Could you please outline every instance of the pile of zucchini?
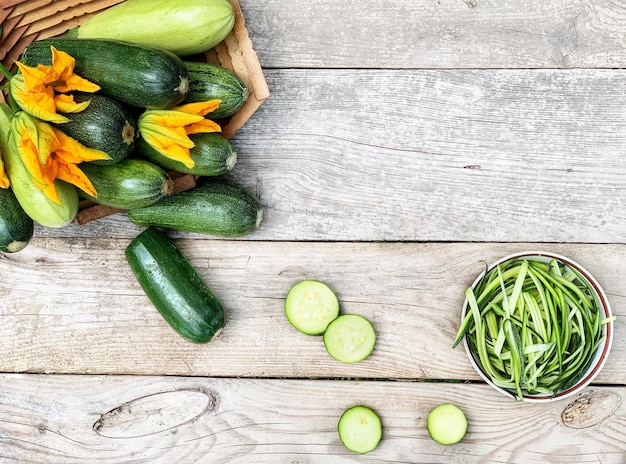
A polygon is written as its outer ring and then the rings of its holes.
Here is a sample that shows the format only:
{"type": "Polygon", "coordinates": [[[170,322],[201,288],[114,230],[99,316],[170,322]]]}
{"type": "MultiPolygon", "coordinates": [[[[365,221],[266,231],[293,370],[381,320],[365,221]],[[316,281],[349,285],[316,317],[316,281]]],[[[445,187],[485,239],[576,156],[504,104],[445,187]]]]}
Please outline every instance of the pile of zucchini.
{"type": "MultiPolygon", "coordinates": [[[[96,94],[73,93],[76,102],[89,100],[89,106],[81,112],[64,114],[70,121],[54,126],[85,146],[108,153],[109,160],[84,162],[79,165],[98,193],[95,197],[79,190],[80,196],[95,203],[125,210],[132,222],[147,228],[129,244],[126,253],[128,262],[145,292],[169,324],[183,337],[197,343],[207,342],[224,327],[223,307],[182,255],[158,228],[181,230],[224,237],[237,237],[254,231],[262,220],[262,208],[258,199],[251,192],[220,177],[233,169],[238,158],[233,145],[218,132],[189,135],[195,145],[189,152],[194,162],[191,168],[163,156],[143,140],[137,122],[143,112],[152,109],[168,109],[180,104],[220,100],[219,108],[206,116],[219,124],[239,110],[248,97],[248,90],[239,77],[224,68],[194,59],[194,55],[206,51],[224,39],[232,29],[236,15],[229,0],[128,0],[93,17],[87,22],[64,36],[36,41],[26,47],[19,61],[27,66],[51,65],[52,47],[75,58],[74,73],[101,87],[96,94]],[[196,175],[198,181],[194,189],[173,193],[172,172],[196,175]]],[[[67,217],[53,217],[60,210],[48,211],[43,206],[42,196],[29,182],[7,163],[12,188],[0,190],[0,250],[13,253],[24,248],[32,238],[35,223],[59,228],[68,223],[67,217]]],[[[76,215],[77,201],[68,196],[65,206],[76,215]]],[[[8,120],[10,115],[3,112],[0,116],[8,120]]]]}

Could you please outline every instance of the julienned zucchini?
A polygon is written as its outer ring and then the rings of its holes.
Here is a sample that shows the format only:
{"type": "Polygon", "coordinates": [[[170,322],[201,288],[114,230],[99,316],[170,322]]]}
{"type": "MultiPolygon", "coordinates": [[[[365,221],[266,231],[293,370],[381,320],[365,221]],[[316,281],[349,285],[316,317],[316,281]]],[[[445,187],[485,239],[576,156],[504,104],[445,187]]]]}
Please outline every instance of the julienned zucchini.
{"type": "Polygon", "coordinates": [[[225,325],[225,316],[222,304],[180,251],[163,233],[153,228],[147,228],[131,241],[125,251],[126,258],[139,283],[150,300],[162,316],[176,332],[186,339],[196,343],[206,343],[218,334],[225,325]]]}
{"type": "Polygon", "coordinates": [[[10,136],[11,118],[11,110],[8,105],[0,105],[0,149],[7,173],[11,182],[11,188],[24,212],[38,224],[53,228],[63,227],[72,221],[78,211],[78,196],[77,189],[72,185],[59,180],[53,181],[61,203],[56,203],[35,186],[26,167],[22,161],[17,149],[16,140],[10,136]]]}
{"type": "Polygon", "coordinates": [[[11,188],[6,189],[0,188],[0,251],[7,253],[12,253],[20,251],[29,243],[33,236],[34,230],[34,222],[24,211],[14,194],[11,188]]]}
{"type": "Polygon", "coordinates": [[[164,156],[147,143],[142,137],[138,139],[136,145],[136,151],[143,156],[153,162],[167,169],[183,173],[205,176],[216,176],[224,174],[229,171],[235,166],[237,158],[237,154],[232,144],[219,133],[215,132],[213,133],[202,133],[189,135],[189,138],[194,142],[195,146],[190,149],[190,155],[195,165],[191,168],[186,167],[183,163],[164,156]]]}
{"type": "Polygon", "coordinates": [[[75,93],[73,99],[77,102],[90,101],[89,106],[84,110],[77,113],[69,113],[63,114],[70,120],[65,123],[54,125],[61,131],[88,147],[100,150],[110,155],[108,160],[93,161],[90,163],[107,165],[116,163],[127,157],[132,151],[135,145],[136,123],[135,119],[127,108],[117,101],[100,94],[75,93]]]}
{"type": "Polygon", "coordinates": [[[242,236],[255,230],[259,225],[262,219],[262,208],[257,198],[245,188],[224,182],[208,182],[186,191],[180,192],[164,198],[149,206],[128,211],[128,217],[134,223],[146,226],[156,226],[170,229],[194,232],[225,237],[231,237],[242,236]]]}
{"type": "Polygon", "coordinates": [[[81,163],[80,168],[92,183],[97,193],[96,198],[81,191],[80,195],[99,204],[122,209],[130,209],[144,207],[152,204],[164,197],[171,194],[173,189],[173,183],[168,174],[160,167],[148,161],[131,158],[127,158],[115,164],[105,166],[88,163],[81,163]]]}
{"type": "Polygon", "coordinates": [[[117,100],[137,107],[162,109],[175,105],[183,100],[188,90],[189,83],[188,72],[180,59],[170,51],[114,40],[65,38],[51,38],[33,42],[25,48],[21,61],[28,66],[35,66],[39,64],[49,65],[51,61],[51,45],[75,58],[75,73],[101,87],[101,92],[117,100]]]}
{"type": "Polygon", "coordinates": [[[231,116],[241,108],[246,101],[249,95],[249,91],[240,78],[232,72],[224,68],[203,62],[184,61],[184,64],[188,71],[189,75],[189,90],[185,98],[185,102],[196,102],[212,100],[216,99],[221,101],[219,108],[207,115],[207,118],[214,120],[222,119],[231,116]]]}

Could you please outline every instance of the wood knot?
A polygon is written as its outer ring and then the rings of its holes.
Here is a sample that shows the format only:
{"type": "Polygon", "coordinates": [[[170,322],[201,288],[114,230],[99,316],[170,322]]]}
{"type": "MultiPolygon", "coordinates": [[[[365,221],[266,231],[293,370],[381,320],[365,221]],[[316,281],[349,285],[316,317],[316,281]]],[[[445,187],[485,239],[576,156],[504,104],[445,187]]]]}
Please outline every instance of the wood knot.
{"type": "Polygon", "coordinates": [[[217,409],[219,403],[217,393],[200,387],[199,389],[187,389],[161,392],[141,397],[125,403],[105,413],[94,423],[93,428],[98,435],[110,438],[131,438],[149,435],[173,429],[195,421],[200,417],[217,409]]]}
{"type": "Polygon", "coordinates": [[[613,392],[592,390],[579,396],[563,410],[561,417],[564,425],[571,428],[580,429],[594,426],[614,414],[620,406],[621,402],[620,397],[613,392]]]}

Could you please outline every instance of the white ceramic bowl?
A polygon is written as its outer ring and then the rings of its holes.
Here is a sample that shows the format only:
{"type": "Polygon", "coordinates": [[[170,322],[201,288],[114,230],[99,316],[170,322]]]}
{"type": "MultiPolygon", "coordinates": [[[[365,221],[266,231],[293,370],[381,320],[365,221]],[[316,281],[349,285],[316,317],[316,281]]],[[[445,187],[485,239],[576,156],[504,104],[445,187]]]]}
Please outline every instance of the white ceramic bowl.
{"type": "MultiPolygon", "coordinates": [[[[543,402],[560,400],[576,394],[593,381],[606,363],[611,347],[614,333],[613,322],[609,320],[602,328],[605,337],[597,349],[594,357],[587,370],[573,386],[554,395],[532,395],[522,390],[524,402],[543,402]]],[[[488,271],[492,270],[498,265],[514,259],[527,258],[539,261],[548,262],[553,258],[560,261],[579,273],[589,283],[599,307],[604,313],[604,318],[610,318],[612,314],[609,302],[603,289],[592,275],[578,263],[564,256],[550,252],[536,251],[529,251],[512,254],[502,258],[489,266],[488,271]]],[[[464,337],[463,342],[466,352],[471,363],[477,372],[488,384],[501,393],[513,399],[518,399],[516,392],[504,389],[496,385],[481,368],[470,348],[467,337],[464,337]]],[[[468,302],[466,298],[462,310],[461,321],[463,321],[468,309],[468,302]]],[[[479,283],[483,275],[482,272],[472,284],[472,289],[479,283]]]]}

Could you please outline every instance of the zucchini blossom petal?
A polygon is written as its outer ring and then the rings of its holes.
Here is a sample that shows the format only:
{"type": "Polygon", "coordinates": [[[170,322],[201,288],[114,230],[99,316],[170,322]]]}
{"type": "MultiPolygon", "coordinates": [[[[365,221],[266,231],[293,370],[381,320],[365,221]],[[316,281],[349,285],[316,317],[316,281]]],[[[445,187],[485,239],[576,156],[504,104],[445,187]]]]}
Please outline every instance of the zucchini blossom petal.
{"type": "Polygon", "coordinates": [[[11,136],[15,138],[17,149],[21,159],[28,171],[34,184],[56,203],[60,204],[60,200],[54,184],[55,179],[59,179],[74,185],[92,196],[97,196],[97,192],[89,179],[77,166],[80,162],[109,159],[108,155],[102,151],[86,147],[52,126],[36,119],[24,112],[20,112],[13,119],[11,123],[11,136]]]}
{"type": "Polygon", "coordinates": [[[42,120],[57,123],[67,122],[68,118],[58,113],[69,113],[83,111],[90,102],[76,103],[71,95],[64,95],[68,92],[77,91],[92,93],[100,90],[99,86],[79,76],[74,73],[75,59],[68,54],[51,47],[52,57],[52,65],[27,66],[20,62],[16,63],[20,72],[10,80],[10,91],[17,104],[21,109],[42,120]]]}
{"type": "Polygon", "coordinates": [[[188,168],[193,168],[194,162],[190,154],[190,150],[196,144],[187,136],[198,133],[221,132],[221,127],[216,123],[204,117],[219,107],[221,100],[210,100],[210,101],[190,103],[164,110],[146,110],[138,119],[139,132],[145,141],[164,156],[182,163],[188,168]]]}

